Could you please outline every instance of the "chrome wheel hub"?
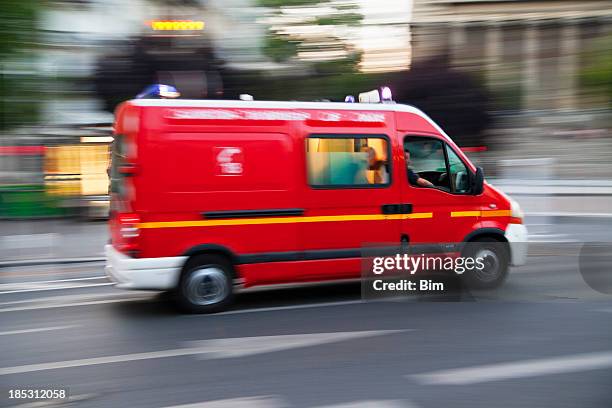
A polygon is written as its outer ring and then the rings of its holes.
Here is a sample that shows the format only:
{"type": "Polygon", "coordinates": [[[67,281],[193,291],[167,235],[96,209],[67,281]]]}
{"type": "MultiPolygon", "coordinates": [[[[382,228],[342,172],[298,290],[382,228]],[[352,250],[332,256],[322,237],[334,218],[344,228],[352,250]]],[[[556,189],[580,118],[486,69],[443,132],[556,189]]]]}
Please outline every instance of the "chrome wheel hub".
{"type": "Polygon", "coordinates": [[[220,302],[229,295],[229,286],[223,270],[216,266],[206,266],[192,272],[189,276],[186,283],[186,295],[190,302],[199,305],[210,305],[220,302]]]}

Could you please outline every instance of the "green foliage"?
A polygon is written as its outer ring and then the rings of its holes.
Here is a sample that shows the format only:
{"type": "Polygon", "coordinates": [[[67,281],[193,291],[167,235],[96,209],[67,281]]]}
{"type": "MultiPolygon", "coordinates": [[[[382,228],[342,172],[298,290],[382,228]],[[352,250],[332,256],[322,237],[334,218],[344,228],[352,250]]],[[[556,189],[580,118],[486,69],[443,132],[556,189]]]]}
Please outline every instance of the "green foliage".
{"type": "Polygon", "coordinates": [[[360,24],[363,19],[362,15],[358,13],[342,13],[331,16],[322,17],[316,18],[316,24],[321,25],[345,25],[354,26],[360,24]]]}
{"type": "Polygon", "coordinates": [[[318,62],[314,64],[315,71],[319,74],[326,75],[334,75],[348,73],[357,73],[357,67],[361,59],[361,53],[355,52],[345,58],[337,60],[327,61],[318,62]]]}
{"type": "MultiPolygon", "coordinates": [[[[298,55],[299,51],[322,55],[327,51],[339,51],[340,56],[331,61],[327,61],[321,58],[312,65],[316,73],[326,75],[355,72],[362,56],[353,50],[353,46],[344,39],[337,37],[332,29],[327,30],[328,34],[324,40],[320,36],[310,37],[306,34],[287,35],[281,34],[279,29],[271,29],[264,43],[263,53],[276,62],[285,62],[298,55]]],[[[315,17],[306,17],[301,20],[286,23],[290,26],[356,26],[362,23],[363,17],[359,12],[359,6],[354,1],[340,4],[331,4],[332,8],[323,15],[315,17]]],[[[324,4],[329,5],[329,0],[258,0],[258,5],[277,9],[270,14],[275,18],[283,17],[284,13],[281,7],[285,6],[304,7],[320,6],[324,4]]]]}
{"type": "Polygon", "coordinates": [[[28,60],[28,54],[34,46],[36,34],[36,26],[37,10],[39,3],[35,0],[1,0],[0,6],[0,131],[23,124],[35,121],[37,117],[39,96],[36,91],[38,79],[32,75],[19,74],[14,67],[16,61],[24,66],[29,66],[21,63],[28,60]]]}
{"type": "Polygon", "coordinates": [[[283,62],[288,60],[296,55],[298,46],[297,41],[292,41],[286,36],[280,35],[268,34],[263,48],[264,54],[266,55],[276,62],[283,62]]]}
{"type": "Polygon", "coordinates": [[[377,88],[383,84],[389,83],[390,75],[350,73],[342,73],[333,75],[292,78],[271,78],[265,75],[254,75],[243,79],[243,83],[239,85],[241,93],[247,93],[253,95],[256,100],[285,100],[310,101],[324,99],[332,101],[343,101],[347,94],[357,95],[358,93],[377,88]]]}
{"type": "Polygon", "coordinates": [[[38,119],[40,98],[35,88],[39,83],[38,78],[31,76],[19,75],[19,76],[3,74],[0,73],[0,131],[26,124],[34,123],[38,119]]]}
{"type": "Polygon", "coordinates": [[[597,41],[591,49],[586,52],[584,56],[586,63],[581,73],[580,77],[581,83],[585,90],[590,93],[604,98],[608,106],[612,106],[612,45],[612,36],[608,36],[597,41]]]}
{"type": "Polygon", "coordinates": [[[36,13],[38,2],[35,0],[1,0],[0,5],[0,59],[3,60],[12,53],[18,52],[24,48],[27,44],[32,42],[36,31],[36,13]]]}

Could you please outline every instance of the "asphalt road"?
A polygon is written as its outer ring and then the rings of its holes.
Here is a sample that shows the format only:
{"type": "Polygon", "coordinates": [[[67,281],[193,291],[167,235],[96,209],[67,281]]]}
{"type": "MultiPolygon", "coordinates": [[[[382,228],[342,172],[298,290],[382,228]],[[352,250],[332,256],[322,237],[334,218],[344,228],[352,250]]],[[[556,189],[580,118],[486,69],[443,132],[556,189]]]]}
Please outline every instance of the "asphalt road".
{"type": "Polygon", "coordinates": [[[513,268],[506,284],[499,290],[433,298],[413,297],[404,301],[361,302],[359,283],[244,292],[231,311],[215,315],[180,315],[166,296],[148,292],[117,291],[102,277],[102,264],[3,268],[0,286],[0,385],[2,406],[165,407],[502,407],[611,407],[612,399],[612,295],[601,294],[586,285],[578,268],[579,242],[571,237],[589,238],[566,225],[551,232],[557,243],[534,245],[527,267],[513,268]],[[9,389],[69,387],[70,399],[61,403],[8,399],[9,389]]]}

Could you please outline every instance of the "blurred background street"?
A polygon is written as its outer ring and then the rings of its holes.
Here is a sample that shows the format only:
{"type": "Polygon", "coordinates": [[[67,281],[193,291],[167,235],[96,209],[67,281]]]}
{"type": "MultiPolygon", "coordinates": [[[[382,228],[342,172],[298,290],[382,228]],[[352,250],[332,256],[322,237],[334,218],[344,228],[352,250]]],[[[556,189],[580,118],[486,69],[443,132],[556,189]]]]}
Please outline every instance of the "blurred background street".
{"type": "Polygon", "coordinates": [[[605,0],[453,0],[47,0],[3,0],[0,9],[0,229],[0,406],[59,406],[63,403],[35,405],[7,399],[7,388],[69,387],[72,398],[65,406],[130,407],[609,407],[612,403],[612,297],[588,287],[580,272],[579,254],[584,242],[612,243],[612,4],[605,0]],[[528,265],[512,269],[507,283],[498,290],[435,299],[416,297],[404,302],[361,302],[359,283],[245,291],[231,311],[211,316],[180,316],[165,294],[118,291],[104,275],[103,248],[108,239],[108,164],[115,105],[132,98],[153,82],[176,86],[184,98],[233,99],[247,93],[259,100],[344,100],[345,96],[387,84],[397,102],[416,105],[430,115],[485,172],[487,180],[517,200],[525,212],[531,245],[528,265]]]}

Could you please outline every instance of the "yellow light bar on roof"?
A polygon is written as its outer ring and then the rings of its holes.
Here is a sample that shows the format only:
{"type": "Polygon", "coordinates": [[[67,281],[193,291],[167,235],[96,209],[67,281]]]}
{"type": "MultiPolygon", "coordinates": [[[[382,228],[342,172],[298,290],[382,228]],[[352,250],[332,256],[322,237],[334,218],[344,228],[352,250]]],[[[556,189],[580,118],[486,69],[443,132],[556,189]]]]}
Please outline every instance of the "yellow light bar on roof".
{"type": "Polygon", "coordinates": [[[205,24],[203,21],[185,20],[154,20],[150,22],[150,26],[153,30],[158,31],[200,31],[204,29],[205,24]]]}

